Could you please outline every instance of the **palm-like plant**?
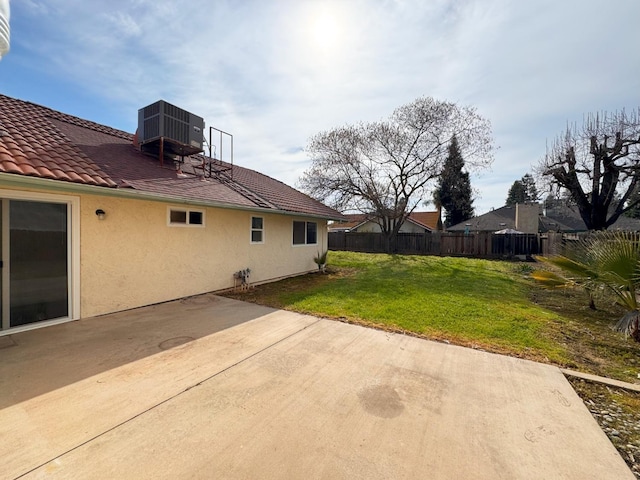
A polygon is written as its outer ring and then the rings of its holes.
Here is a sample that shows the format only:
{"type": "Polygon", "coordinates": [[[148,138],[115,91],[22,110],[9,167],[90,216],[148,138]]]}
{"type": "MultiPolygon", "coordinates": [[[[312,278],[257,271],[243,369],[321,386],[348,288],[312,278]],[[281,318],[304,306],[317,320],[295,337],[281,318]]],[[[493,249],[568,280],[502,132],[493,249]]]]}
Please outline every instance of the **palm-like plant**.
{"type": "Polygon", "coordinates": [[[640,290],[640,234],[632,232],[619,232],[596,232],[567,247],[566,254],[545,258],[541,256],[537,259],[560,268],[563,274],[539,270],[532,274],[533,278],[545,285],[551,287],[579,286],[585,289],[589,295],[591,308],[594,308],[593,297],[597,292],[606,291],[610,292],[615,296],[616,302],[628,311],[617,323],[614,328],[633,337],[636,341],[640,342],[640,315],[638,297],[640,290]]]}
{"type": "Polygon", "coordinates": [[[313,258],[314,262],[318,265],[318,268],[321,273],[325,273],[326,266],[327,262],[328,250],[323,253],[318,252],[318,254],[313,258]]]}

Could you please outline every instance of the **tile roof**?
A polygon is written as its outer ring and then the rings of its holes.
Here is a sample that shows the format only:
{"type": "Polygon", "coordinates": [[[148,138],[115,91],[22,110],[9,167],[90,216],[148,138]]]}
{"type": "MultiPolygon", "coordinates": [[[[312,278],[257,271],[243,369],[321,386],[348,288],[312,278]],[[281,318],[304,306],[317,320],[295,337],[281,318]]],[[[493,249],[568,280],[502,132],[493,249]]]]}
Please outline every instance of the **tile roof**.
{"type": "Polygon", "coordinates": [[[143,153],[133,145],[134,135],[31,103],[0,95],[0,172],[44,178],[103,187],[132,189],[170,197],[177,197],[195,201],[220,203],[249,208],[262,208],[317,216],[330,219],[343,219],[341,214],[310,197],[279,181],[249,169],[220,162],[214,164],[225,173],[205,178],[191,164],[210,160],[200,155],[186,158],[182,167],[186,174],[180,176],[173,165],[161,166],[158,159],[143,153]]]}
{"type": "MultiPolygon", "coordinates": [[[[427,212],[412,212],[407,220],[423,228],[431,230],[438,230],[438,226],[440,221],[440,214],[436,211],[431,211],[427,212]]],[[[358,213],[360,214],[345,214],[344,216],[347,220],[346,222],[334,223],[331,228],[335,231],[339,230],[344,231],[353,229],[368,221],[372,217],[365,214],[358,213]]]]}
{"type": "Polygon", "coordinates": [[[335,230],[345,231],[350,230],[358,226],[367,221],[367,214],[345,214],[344,216],[346,220],[338,223],[337,222],[330,225],[330,230],[335,230]]]}
{"type": "Polygon", "coordinates": [[[63,134],[52,125],[51,118],[56,116],[56,112],[46,108],[0,95],[0,172],[23,175],[108,187],[115,187],[116,183],[63,134]]]}
{"type": "MultiPolygon", "coordinates": [[[[538,232],[542,233],[553,231],[569,233],[588,231],[576,207],[560,203],[549,205],[540,211],[538,232]]],[[[468,229],[472,231],[486,231],[495,232],[506,228],[511,229],[516,229],[516,208],[505,206],[447,228],[447,231],[464,231],[468,229]]],[[[622,216],[608,229],[613,230],[617,229],[635,231],[640,230],[640,220],[622,216]]]]}
{"type": "Polygon", "coordinates": [[[447,228],[446,231],[464,231],[468,230],[475,231],[498,231],[506,228],[515,229],[515,207],[509,207],[505,206],[491,211],[487,213],[473,218],[447,228]]]}
{"type": "Polygon", "coordinates": [[[436,211],[430,211],[426,212],[412,212],[409,218],[414,222],[422,226],[431,230],[438,230],[441,223],[440,212],[436,211]]]}

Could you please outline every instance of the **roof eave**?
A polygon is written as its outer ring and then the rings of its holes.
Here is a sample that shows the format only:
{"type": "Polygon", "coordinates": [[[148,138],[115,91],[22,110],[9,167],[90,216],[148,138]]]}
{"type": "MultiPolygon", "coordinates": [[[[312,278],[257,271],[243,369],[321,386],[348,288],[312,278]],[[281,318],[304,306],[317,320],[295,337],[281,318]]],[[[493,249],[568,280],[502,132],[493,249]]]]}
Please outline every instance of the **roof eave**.
{"type": "Polygon", "coordinates": [[[253,206],[237,205],[222,202],[199,200],[176,195],[159,194],[140,190],[125,188],[117,188],[76,183],[50,179],[0,172],[0,186],[5,186],[17,188],[39,188],[55,192],[71,194],[85,194],[107,196],[130,199],[154,201],[165,203],[181,204],[202,207],[213,207],[234,210],[251,211],[327,220],[340,220],[344,218],[338,215],[334,216],[253,206]]]}

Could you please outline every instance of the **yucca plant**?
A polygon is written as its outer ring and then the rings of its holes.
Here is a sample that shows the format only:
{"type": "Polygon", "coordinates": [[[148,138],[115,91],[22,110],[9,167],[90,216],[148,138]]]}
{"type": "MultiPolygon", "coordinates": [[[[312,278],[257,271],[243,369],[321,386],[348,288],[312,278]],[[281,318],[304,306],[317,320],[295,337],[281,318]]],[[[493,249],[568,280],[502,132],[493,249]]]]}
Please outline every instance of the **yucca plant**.
{"type": "Polygon", "coordinates": [[[591,307],[594,308],[594,296],[600,292],[611,292],[619,304],[628,311],[617,323],[614,328],[633,337],[636,341],[640,342],[640,315],[638,297],[640,290],[640,234],[633,232],[606,231],[593,233],[568,246],[564,255],[536,258],[560,269],[562,274],[541,270],[533,272],[532,277],[542,284],[549,287],[582,287],[588,293],[591,307]]]}
{"type": "Polygon", "coordinates": [[[318,265],[318,268],[320,272],[325,273],[326,266],[327,262],[328,251],[326,251],[323,253],[318,252],[318,254],[313,258],[314,262],[318,265]]]}

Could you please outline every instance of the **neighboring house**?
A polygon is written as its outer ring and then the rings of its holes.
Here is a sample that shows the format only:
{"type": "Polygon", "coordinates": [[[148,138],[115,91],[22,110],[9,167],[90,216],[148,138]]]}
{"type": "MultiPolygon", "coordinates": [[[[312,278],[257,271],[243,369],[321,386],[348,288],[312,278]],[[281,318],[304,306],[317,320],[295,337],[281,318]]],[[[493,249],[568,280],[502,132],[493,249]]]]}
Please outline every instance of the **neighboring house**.
{"type": "MultiPolygon", "coordinates": [[[[412,212],[400,229],[400,233],[429,233],[433,231],[442,230],[442,224],[440,218],[440,213],[436,211],[430,212],[412,212]]],[[[369,232],[380,233],[381,229],[379,225],[371,216],[364,214],[345,214],[346,222],[334,222],[329,224],[329,232],[369,232]]]]}
{"type": "Polygon", "coordinates": [[[316,270],[312,257],[327,248],[327,220],[343,220],[343,215],[281,182],[252,170],[194,154],[181,157],[161,148],[159,156],[142,152],[135,135],[0,94],[0,243],[2,250],[2,299],[0,334],[76,319],[94,316],[233,287],[235,273],[250,268],[250,282],[259,283],[316,270]]]}
{"type": "MultiPolygon", "coordinates": [[[[561,202],[556,202],[545,207],[539,204],[518,204],[514,207],[502,207],[448,228],[448,232],[495,232],[507,229],[512,229],[524,233],[542,233],[551,232],[574,233],[588,231],[576,207],[569,206],[561,202]]],[[[640,220],[630,218],[622,216],[609,230],[613,229],[636,231],[640,230],[640,220]]]]}

